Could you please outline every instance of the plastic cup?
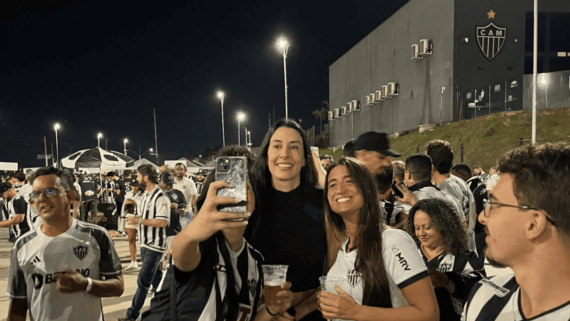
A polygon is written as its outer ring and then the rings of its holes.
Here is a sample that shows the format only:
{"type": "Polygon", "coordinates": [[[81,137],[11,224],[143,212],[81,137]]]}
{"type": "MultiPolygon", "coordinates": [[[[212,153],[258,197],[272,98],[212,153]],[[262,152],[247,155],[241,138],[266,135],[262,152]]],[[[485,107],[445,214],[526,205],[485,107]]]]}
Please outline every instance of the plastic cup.
{"type": "Polygon", "coordinates": [[[288,265],[262,265],[263,272],[264,278],[264,286],[265,304],[268,306],[273,305],[277,305],[277,293],[282,291],[281,285],[286,282],[286,277],[288,265]]]}

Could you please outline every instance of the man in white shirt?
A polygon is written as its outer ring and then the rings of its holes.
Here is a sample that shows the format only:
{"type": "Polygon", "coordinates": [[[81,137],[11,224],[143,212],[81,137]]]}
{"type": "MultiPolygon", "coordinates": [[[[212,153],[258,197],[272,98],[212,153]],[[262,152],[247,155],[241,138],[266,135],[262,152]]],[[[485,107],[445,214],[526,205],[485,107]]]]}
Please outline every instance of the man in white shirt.
{"type": "Polygon", "coordinates": [[[177,163],[174,170],[175,178],[175,182],[172,188],[182,191],[188,203],[185,208],[186,213],[180,217],[180,221],[182,229],[189,224],[192,219],[192,214],[196,212],[196,203],[197,195],[196,186],[194,182],[190,179],[185,177],[184,175],[187,169],[185,165],[181,163],[177,163]]]}
{"type": "Polygon", "coordinates": [[[12,250],[8,286],[8,294],[11,300],[9,306],[7,320],[25,320],[28,309],[31,320],[74,320],[99,321],[103,319],[101,297],[109,297],[120,296],[123,292],[124,286],[121,274],[121,264],[110,237],[104,229],[95,225],[78,221],[69,215],[69,205],[76,198],[72,185],[74,180],[69,172],[50,167],[37,170],[31,179],[33,190],[30,196],[30,201],[38,210],[43,222],[36,230],[28,232],[17,240],[12,250]]]}

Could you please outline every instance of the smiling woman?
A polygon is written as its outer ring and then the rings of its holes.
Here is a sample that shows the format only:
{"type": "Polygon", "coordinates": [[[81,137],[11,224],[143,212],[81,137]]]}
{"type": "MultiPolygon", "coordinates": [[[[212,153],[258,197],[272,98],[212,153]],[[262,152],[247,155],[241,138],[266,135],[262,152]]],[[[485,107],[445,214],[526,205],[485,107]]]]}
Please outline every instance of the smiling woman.
{"type": "Polygon", "coordinates": [[[346,237],[327,276],[343,278],[351,285],[351,296],[337,287],[338,295],[328,292],[320,292],[319,303],[324,317],[328,319],[359,320],[436,320],[438,315],[436,301],[426,268],[412,239],[403,231],[384,227],[382,219],[375,184],[371,174],[361,162],[353,158],[342,158],[337,164],[330,167],[326,179],[325,191],[326,199],[324,210],[328,220],[332,225],[345,233],[346,237]]]}
{"type": "Polygon", "coordinates": [[[315,291],[319,286],[319,278],[322,274],[327,248],[327,239],[325,231],[325,223],[322,207],[322,190],[317,187],[317,174],[308,142],[305,133],[297,123],[291,120],[279,120],[267,133],[262,145],[262,150],[252,169],[253,182],[256,193],[256,210],[251,217],[246,233],[246,239],[263,254],[266,264],[288,264],[287,280],[292,283],[292,290],[295,294],[291,309],[287,311],[286,317],[307,320],[322,320],[317,308],[315,291]]]}

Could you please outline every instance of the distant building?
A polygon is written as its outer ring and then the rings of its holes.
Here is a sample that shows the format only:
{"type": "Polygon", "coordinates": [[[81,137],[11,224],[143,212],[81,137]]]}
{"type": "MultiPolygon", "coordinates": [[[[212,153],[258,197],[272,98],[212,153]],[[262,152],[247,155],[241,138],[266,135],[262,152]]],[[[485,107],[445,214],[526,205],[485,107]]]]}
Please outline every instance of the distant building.
{"type": "MultiPolygon", "coordinates": [[[[530,109],[529,78],[523,74],[532,73],[533,25],[533,0],[411,0],[341,57],[329,67],[329,88],[331,145],[340,145],[368,130],[381,130],[389,133],[417,129],[419,125],[462,120],[500,111],[530,109]]],[[[539,108],[570,106],[569,72],[558,72],[570,69],[570,0],[540,0],[539,5],[539,73],[539,108]]]]}

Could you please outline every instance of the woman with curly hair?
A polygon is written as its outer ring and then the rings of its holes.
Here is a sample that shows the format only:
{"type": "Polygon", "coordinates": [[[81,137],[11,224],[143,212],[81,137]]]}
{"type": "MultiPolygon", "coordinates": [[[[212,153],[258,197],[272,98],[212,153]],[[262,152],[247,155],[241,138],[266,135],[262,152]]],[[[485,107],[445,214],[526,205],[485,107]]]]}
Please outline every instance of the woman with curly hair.
{"type": "Polygon", "coordinates": [[[346,279],[351,288],[352,297],[337,286],[338,295],[328,292],[320,292],[319,297],[320,307],[324,317],[328,319],[359,320],[438,320],[437,304],[432,286],[425,266],[411,237],[404,231],[386,227],[382,220],[375,183],[370,172],[358,160],[348,157],[331,166],[326,178],[324,207],[327,218],[332,225],[345,233],[346,237],[337,255],[336,260],[327,275],[346,279]]]}
{"type": "Polygon", "coordinates": [[[411,208],[406,225],[406,229],[420,248],[420,252],[429,271],[430,278],[434,287],[440,310],[440,320],[460,320],[460,316],[463,310],[463,305],[473,286],[485,276],[484,268],[476,253],[468,250],[468,243],[467,226],[453,207],[443,200],[437,199],[425,199],[420,201],[411,208]]]}

